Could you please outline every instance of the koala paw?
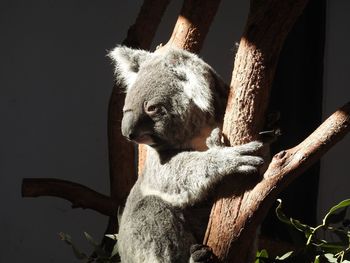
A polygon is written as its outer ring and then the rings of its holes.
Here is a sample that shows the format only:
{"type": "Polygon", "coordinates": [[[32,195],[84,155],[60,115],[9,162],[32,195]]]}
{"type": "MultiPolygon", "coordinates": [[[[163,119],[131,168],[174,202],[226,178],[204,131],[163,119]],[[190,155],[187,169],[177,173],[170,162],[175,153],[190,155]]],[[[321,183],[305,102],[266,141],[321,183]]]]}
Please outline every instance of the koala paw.
{"type": "Polygon", "coordinates": [[[244,174],[253,174],[258,173],[260,167],[263,165],[264,161],[262,157],[258,156],[258,152],[263,146],[262,142],[254,141],[249,143],[241,145],[230,147],[224,147],[220,150],[222,151],[221,157],[226,165],[221,167],[226,167],[227,170],[223,171],[223,174],[239,173],[244,174]]]}
{"type": "Polygon", "coordinates": [[[196,244],[191,246],[190,251],[191,255],[190,259],[190,263],[213,263],[218,262],[215,256],[212,251],[208,246],[200,244],[196,244]]]}
{"type": "Polygon", "coordinates": [[[220,128],[214,128],[211,133],[207,139],[206,140],[206,144],[208,148],[221,147],[225,146],[224,145],[224,144],[221,140],[222,136],[222,132],[221,132],[220,128]]]}

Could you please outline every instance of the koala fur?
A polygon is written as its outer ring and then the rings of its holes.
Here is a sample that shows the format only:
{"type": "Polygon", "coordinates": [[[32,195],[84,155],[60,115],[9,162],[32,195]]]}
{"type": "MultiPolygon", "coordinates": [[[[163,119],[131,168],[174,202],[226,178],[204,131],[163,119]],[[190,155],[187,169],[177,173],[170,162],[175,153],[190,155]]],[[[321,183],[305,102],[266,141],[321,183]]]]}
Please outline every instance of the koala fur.
{"type": "Polygon", "coordinates": [[[212,202],[211,193],[219,181],[229,174],[254,174],[263,161],[260,157],[253,155],[263,146],[258,141],[239,146],[225,147],[220,140],[221,135],[216,127],[220,127],[222,122],[227,100],[228,88],[214,70],[202,60],[195,55],[180,49],[170,49],[162,53],[155,53],[118,46],[108,54],[115,63],[116,82],[125,88],[126,95],[121,127],[122,133],[128,140],[148,145],[147,159],[143,173],[137,180],[128,197],[121,219],[118,237],[118,245],[121,258],[123,263],[158,262],[199,262],[191,256],[190,247],[195,244],[202,243],[212,202]]]}

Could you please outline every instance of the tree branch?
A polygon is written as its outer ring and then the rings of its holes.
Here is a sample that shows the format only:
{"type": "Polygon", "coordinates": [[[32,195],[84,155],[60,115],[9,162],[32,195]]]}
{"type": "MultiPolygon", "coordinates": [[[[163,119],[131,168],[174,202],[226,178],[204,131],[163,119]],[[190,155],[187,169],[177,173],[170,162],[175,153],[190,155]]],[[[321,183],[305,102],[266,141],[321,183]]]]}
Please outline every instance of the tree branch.
{"type": "Polygon", "coordinates": [[[172,34],[168,42],[164,47],[173,46],[195,53],[199,53],[201,49],[208,31],[217,11],[218,7],[220,3],[220,0],[185,0],[176,23],[172,34]]]}
{"type": "MultiPolygon", "coordinates": [[[[231,91],[229,96],[223,129],[224,133],[232,145],[245,143],[258,138],[258,134],[263,128],[270,90],[281,48],[288,33],[306,5],[307,0],[269,0],[265,1],[251,0],[251,4],[247,22],[236,57],[231,83],[231,91]]],[[[213,250],[220,260],[224,262],[251,262],[254,257],[253,249],[257,225],[251,225],[251,215],[262,211],[254,210],[255,194],[256,177],[250,180],[236,182],[234,188],[228,184],[219,186],[220,197],[216,202],[213,207],[208,225],[205,241],[213,250]],[[248,225],[253,227],[245,227],[248,225]]]]}
{"type": "MultiPolygon", "coordinates": [[[[334,113],[306,139],[298,145],[290,149],[282,151],[274,156],[267,170],[264,175],[264,179],[260,182],[251,190],[246,191],[239,208],[239,218],[233,222],[228,222],[233,229],[233,237],[231,242],[230,251],[235,254],[232,262],[241,262],[240,255],[241,251],[247,251],[246,247],[252,240],[257,227],[260,225],[266,214],[275,201],[278,194],[290,184],[294,180],[318,160],[335,144],[343,138],[350,130],[350,102],[349,102],[334,113]]],[[[209,240],[208,244],[213,248],[217,248],[217,244],[212,242],[209,236],[209,240]]]]}
{"type": "Polygon", "coordinates": [[[109,197],[105,195],[99,193],[87,187],[80,184],[64,180],[57,179],[41,178],[24,178],[22,184],[22,197],[35,197],[46,196],[59,197],[67,200],[72,203],[72,208],[81,208],[85,209],[88,208],[96,211],[104,215],[111,216],[116,216],[117,207],[116,203],[109,197]]]}
{"type": "Polygon", "coordinates": [[[159,24],[168,5],[171,0],[145,0],[141,8],[134,24],[128,30],[126,39],[121,44],[134,48],[149,49],[159,24]]]}

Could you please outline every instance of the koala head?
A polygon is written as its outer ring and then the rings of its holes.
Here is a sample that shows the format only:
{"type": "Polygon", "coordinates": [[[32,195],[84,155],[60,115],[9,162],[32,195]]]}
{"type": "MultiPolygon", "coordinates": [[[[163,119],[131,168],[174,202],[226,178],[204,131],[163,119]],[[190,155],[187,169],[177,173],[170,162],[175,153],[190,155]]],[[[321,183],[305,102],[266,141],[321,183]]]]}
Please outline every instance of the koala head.
{"type": "Polygon", "coordinates": [[[117,83],[125,88],[126,95],[121,128],[123,135],[134,142],[147,144],[158,150],[196,148],[192,144],[198,136],[203,135],[203,131],[216,126],[221,123],[226,105],[228,88],[212,68],[195,55],[180,49],[170,49],[162,53],[155,53],[118,46],[108,54],[115,63],[115,73],[117,83]]]}

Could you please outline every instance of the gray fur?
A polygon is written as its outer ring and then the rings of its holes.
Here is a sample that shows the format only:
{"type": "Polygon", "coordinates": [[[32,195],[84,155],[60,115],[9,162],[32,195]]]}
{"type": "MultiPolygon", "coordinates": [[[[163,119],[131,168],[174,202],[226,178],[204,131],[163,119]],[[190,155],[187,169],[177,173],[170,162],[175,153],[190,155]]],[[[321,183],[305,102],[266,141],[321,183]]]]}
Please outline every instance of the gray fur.
{"type": "Polygon", "coordinates": [[[221,142],[221,132],[215,128],[221,126],[227,98],[228,88],[213,69],[195,55],[182,50],[172,49],[160,54],[120,47],[116,47],[109,55],[115,61],[117,81],[125,86],[126,94],[122,124],[122,132],[125,137],[136,142],[148,144],[148,154],[144,171],[129,194],[121,220],[118,238],[120,255],[123,263],[150,262],[195,262],[190,253],[191,245],[202,242],[211,206],[211,192],[224,177],[230,174],[248,174],[255,173],[264,160],[254,155],[263,145],[256,141],[245,145],[226,148],[221,142]]]}

